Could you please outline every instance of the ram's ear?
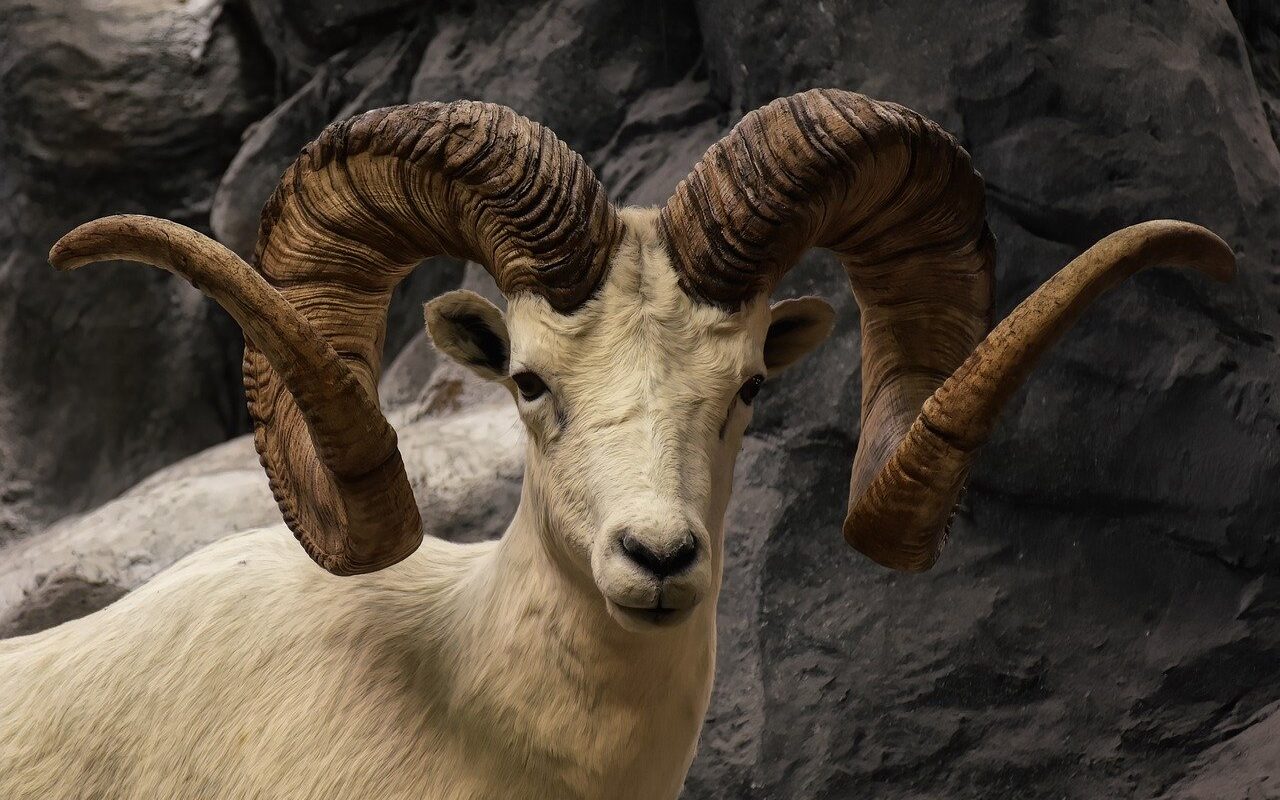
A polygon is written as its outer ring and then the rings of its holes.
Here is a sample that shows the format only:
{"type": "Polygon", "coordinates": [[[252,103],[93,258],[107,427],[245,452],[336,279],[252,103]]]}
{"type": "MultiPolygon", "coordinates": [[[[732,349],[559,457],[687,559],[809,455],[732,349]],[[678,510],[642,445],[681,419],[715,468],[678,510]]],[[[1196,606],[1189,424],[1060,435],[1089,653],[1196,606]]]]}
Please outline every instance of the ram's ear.
{"type": "Polygon", "coordinates": [[[502,312],[490,302],[474,292],[459,290],[438,296],[425,305],[425,318],[427,331],[435,347],[441,352],[486,380],[505,379],[508,369],[510,350],[509,335],[502,312]]]}
{"type": "Polygon", "coordinates": [[[795,299],[784,300],[771,306],[771,320],[764,345],[764,359],[768,375],[772,377],[811,351],[831,334],[834,321],[834,310],[827,302],[817,297],[808,296],[795,299]]]}

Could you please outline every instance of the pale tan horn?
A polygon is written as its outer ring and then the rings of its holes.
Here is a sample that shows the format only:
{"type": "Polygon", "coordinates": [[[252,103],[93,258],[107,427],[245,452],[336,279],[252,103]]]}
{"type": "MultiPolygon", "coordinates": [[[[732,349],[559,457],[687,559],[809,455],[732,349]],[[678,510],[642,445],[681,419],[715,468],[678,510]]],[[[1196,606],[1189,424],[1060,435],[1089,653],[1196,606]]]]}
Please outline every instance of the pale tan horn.
{"type": "Polygon", "coordinates": [[[378,408],[377,390],[388,304],[394,287],[423,259],[441,253],[483,263],[505,294],[535,293],[566,314],[593,296],[622,232],[616,213],[586,163],[546,129],[501,106],[463,101],[448,104],[426,103],[372,111],[329,127],[286,172],[264,211],[255,258],[257,271],[211,240],[174,223],[143,217],[108,217],[76,228],[54,246],[49,260],[62,270],[105,259],[137,260],[183,275],[225,307],[246,331],[244,377],[257,448],[285,520],[312,559],[334,574],[357,574],[384,568],[410,555],[421,542],[422,525],[393,432],[378,408]]]}
{"type": "Polygon", "coordinates": [[[900,106],[837,90],[815,90],[776,101],[747,115],[728,136],[712,146],[662,210],[661,227],[685,292],[698,300],[731,310],[772,289],[810,246],[833,249],[845,267],[862,314],[862,428],[854,461],[844,535],[849,543],[883,565],[906,570],[927,570],[939,555],[975,450],[985,441],[1004,402],[1021,383],[1038,357],[1104,289],[1143,267],[1162,263],[1195,267],[1222,281],[1234,274],[1234,258],[1229,247],[1205,228],[1176,222],[1146,222],[1107,237],[1057,274],[987,336],[993,304],[995,249],[985,218],[983,184],[962,147],[937,125],[900,106]]]}

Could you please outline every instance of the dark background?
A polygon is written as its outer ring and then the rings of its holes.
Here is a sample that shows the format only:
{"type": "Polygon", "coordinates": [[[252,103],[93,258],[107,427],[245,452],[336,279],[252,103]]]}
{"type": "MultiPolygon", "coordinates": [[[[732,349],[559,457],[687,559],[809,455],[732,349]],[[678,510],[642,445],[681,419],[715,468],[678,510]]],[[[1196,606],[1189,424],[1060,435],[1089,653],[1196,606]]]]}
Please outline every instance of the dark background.
{"type": "MultiPolygon", "coordinates": [[[[1280,397],[1275,397],[1280,286],[1280,4],[1257,0],[878,2],[571,0],[521,4],[322,0],[172,3],[155,0],[0,0],[0,541],[29,546],[53,520],[100,505],[165,464],[245,432],[236,327],[191,288],[154,269],[106,267],[61,277],[44,264],[49,245],[76,224],[107,213],[140,212],[181,220],[247,254],[263,200],[297,150],[331,120],[385,104],[466,97],[504,103],[549,126],[587,159],[618,203],[660,204],[705,148],[747,111],[775,97],[816,86],[840,87],[899,102],[939,121],[960,139],[987,180],[990,222],[999,240],[999,314],[1106,232],[1149,218],[1176,217],[1207,225],[1235,246],[1241,274],[1229,287],[1168,270],[1141,274],[1091,309],[1013,400],[974,471],[966,505],[938,567],[923,576],[892,575],[849,550],[838,535],[858,426],[857,314],[832,258],[813,253],[781,293],[822,293],[841,313],[834,339],[763,395],[736,477],[715,695],[685,797],[1280,798],[1280,397]]],[[[418,302],[463,280],[462,265],[445,262],[417,272],[396,304],[389,347],[420,346],[418,302]]],[[[74,601],[85,611],[122,592],[87,582],[74,601]]]]}

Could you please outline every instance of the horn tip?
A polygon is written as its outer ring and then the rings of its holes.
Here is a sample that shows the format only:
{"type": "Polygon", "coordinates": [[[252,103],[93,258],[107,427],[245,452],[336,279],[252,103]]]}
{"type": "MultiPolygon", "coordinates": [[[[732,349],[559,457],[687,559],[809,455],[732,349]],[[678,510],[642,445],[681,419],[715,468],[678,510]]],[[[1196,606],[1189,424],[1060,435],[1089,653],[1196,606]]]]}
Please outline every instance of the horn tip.
{"type": "Polygon", "coordinates": [[[1134,226],[1152,240],[1165,240],[1178,250],[1170,261],[1175,265],[1193,268],[1218,282],[1225,283],[1233,280],[1237,271],[1236,256],[1231,246],[1214,232],[1200,225],[1180,220],[1160,219],[1134,226]]]}
{"type": "Polygon", "coordinates": [[[152,223],[173,224],[140,215],[118,214],[99,218],[79,225],[61,237],[49,250],[48,261],[51,266],[60,271],[69,271],[94,262],[111,258],[110,254],[122,236],[134,233],[140,228],[152,223]]]}
{"type": "Polygon", "coordinates": [[[1190,225],[1192,232],[1203,244],[1203,252],[1196,255],[1200,270],[1216,281],[1224,283],[1232,281],[1237,273],[1237,262],[1235,254],[1230,244],[1209,229],[1196,225],[1190,225]]]}
{"type": "Polygon", "coordinates": [[[79,267],[90,262],[92,258],[84,254],[82,236],[78,235],[82,229],[78,228],[61,237],[51,248],[48,255],[48,262],[56,270],[65,272],[79,267]]]}

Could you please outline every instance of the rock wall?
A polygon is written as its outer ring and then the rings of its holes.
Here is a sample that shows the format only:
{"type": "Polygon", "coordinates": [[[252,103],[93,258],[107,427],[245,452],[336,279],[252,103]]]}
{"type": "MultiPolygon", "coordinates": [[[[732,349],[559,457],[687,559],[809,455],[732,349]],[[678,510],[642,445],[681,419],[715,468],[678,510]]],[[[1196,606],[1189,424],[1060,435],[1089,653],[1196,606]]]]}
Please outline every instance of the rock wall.
{"type": "MultiPolygon", "coordinates": [[[[1152,272],[1123,285],[1088,313],[1013,400],[974,471],[966,506],[940,565],[921,577],[890,574],[848,550],[838,534],[857,431],[858,323],[844,280],[827,255],[811,254],[781,294],[821,293],[841,316],[833,340],[762,395],[738,471],[723,595],[718,685],[686,797],[1247,798],[1280,796],[1280,491],[1280,419],[1275,394],[1280,293],[1280,10],[1259,0],[1175,2],[1000,0],[982,3],[720,0],[638,3],[556,0],[521,5],[297,2],[52,4],[12,0],[0,12],[0,267],[0,523],[0,537],[34,536],[0,553],[54,553],[53,518],[90,509],[159,467],[243,431],[235,328],[194,293],[161,273],[123,265],[57,277],[41,262],[49,244],[74,224],[103,213],[138,210],[209,229],[242,253],[252,246],[257,210],[292,154],[330,120],[374,105],[466,96],[506,103],[549,126],[586,157],[618,202],[657,203],[744,111],[797,89],[833,85],[900,102],[938,120],[962,140],[988,181],[991,224],[1000,242],[999,305],[1001,315],[1074,254],[1113,229],[1145,219],[1176,216],[1208,225],[1236,247],[1241,275],[1227,288],[1182,273],[1152,272]]],[[[465,279],[460,264],[443,262],[418,271],[396,302],[388,346],[404,355],[388,372],[383,396],[427,413],[417,386],[461,380],[437,369],[419,333],[419,301],[465,279]]],[[[87,610],[113,593],[71,585],[70,595],[87,610]]]]}

